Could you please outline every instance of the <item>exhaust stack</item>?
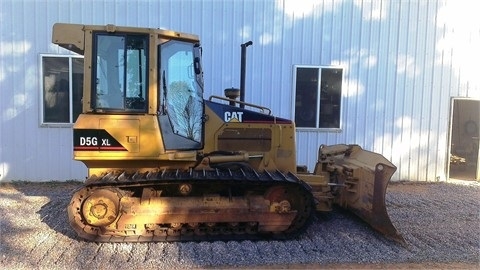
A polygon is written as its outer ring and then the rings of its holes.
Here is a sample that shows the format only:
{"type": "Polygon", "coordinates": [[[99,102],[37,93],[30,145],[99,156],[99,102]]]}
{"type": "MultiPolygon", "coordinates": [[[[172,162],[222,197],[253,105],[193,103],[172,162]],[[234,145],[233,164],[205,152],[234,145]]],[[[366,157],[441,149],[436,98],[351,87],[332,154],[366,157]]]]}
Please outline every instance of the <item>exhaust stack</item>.
{"type": "MultiPolygon", "coordinates": [[[[246,64],[246,48],[254,43],[251,41],[249,41],[241,45],[241,65],[240,84],[240,101],[245,102],[245,82],[246,64]]],[[[244,104],[241,103],[239,107],[244,108],[244,104]]]]}

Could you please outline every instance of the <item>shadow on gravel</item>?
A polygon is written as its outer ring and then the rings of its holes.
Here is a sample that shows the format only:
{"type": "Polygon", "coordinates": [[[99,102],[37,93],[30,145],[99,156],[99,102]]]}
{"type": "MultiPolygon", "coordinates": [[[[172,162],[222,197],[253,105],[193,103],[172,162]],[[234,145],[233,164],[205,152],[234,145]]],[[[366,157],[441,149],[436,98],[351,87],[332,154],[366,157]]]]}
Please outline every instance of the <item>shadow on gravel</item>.
{"type": "Polygon", "coordinates": [[[68,205],[75,190],[83,185],[83,183],[78,181],[69,181],[65,182],[41,182],[37,183],[27,182],[13,182],[8,184],[12,186],[18,191],[28,197],[34,196],[36,197],[48,197],[48,202],[41,206],[40,210],[36,212],[39,216],[40,222],[45,223],[49,227],[56,232],[64,235],[71,239],[75,239],[77,238],[76,234],[70,226],[68,220],[68,216],[66,210],[67,205],[68,205]]]}
{"type": "Polygon", "coordinates": [[[51,229],[58,233],[60,233],[72,239],[77,239],[77,235],[70,226],[68,221],[68,217],[66,209],[70,201],[75,190],[83,186],[83,182],[75,182],[71,182],[61,183],[54,183],[55,187],[49,187],[50,191],[49,196],[50,201],[46,204],[42,206],[40,210],[37,212],[40,216],[41,221],[48,225],[51,229]]]}
{"type": "MultiPolygon", "coordinates": [[[[61,252],[62,248],[58,243],[59,239],[70,241],[76,238],[76,234],[71,230],[67,220],[66,207],[74,190],[82,184],[78,182],[47,182],[37,183],[20,181],[16,182],[0,183],[0,268],[7,269],[12,267],[18,269],[35,267],[42,264],[42,260],[52,260],[48,255],[49,250],[55,249],[61,252]]],[[[59,257],[53,257],[54,262],[59,257]]]]}

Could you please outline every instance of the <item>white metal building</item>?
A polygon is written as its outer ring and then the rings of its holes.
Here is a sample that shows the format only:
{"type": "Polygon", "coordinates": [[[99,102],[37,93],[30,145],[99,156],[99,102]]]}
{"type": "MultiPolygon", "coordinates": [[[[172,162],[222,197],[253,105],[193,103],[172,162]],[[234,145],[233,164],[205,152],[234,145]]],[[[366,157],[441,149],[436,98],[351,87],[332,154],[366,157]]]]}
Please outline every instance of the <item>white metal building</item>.
{"type": "Polygon", "coordinates": [[[449,178],[451,154],[466,164],[458,170],[464,172],[471,168],[478,174],[478,128],[480,120],[480,77],[478,66],[480,62],[480,20],[477,13],[480,7],[478,0],[357,0],[248,0],[244,1],[196,0],[187,1],[171,0],[92,0],[74,1],[52,0],[1,0],[0,8],[0,181],[23,180],[35,181],[81,179],[87,175],[83,163],[73,161],[71,123],[74,116],[74,82],[68,85],[69,95],[54,100],[66,106],[66,119],[48,119],[46,111],[49,104],[46,71],[50,57],[62,57],[70,70],[75,70],[77,57],[51,43],[52,26],[56,22],[87,24],[110,24],[170,29],[199,35],[202,40],[206,95],[222,95],[225,88],[238,87],[240,74],[240,44],[252,40],[254,45],[247,48],[246,101],[270,107],[277,116],[294,119],[297,123],[298,163],[313,169],[319,144],[355,143],[384,155],[399,167],[392,180],[443,181],[449,178]],[[314,89],[313,114],[306,113],[305,94],[302,89],[314,89]],[[333,88],[337,95],[324,96],[323,85],[340,83],[333,88]],[[302,84],[308,76],[315,85],[302,88],[302,84]]]}

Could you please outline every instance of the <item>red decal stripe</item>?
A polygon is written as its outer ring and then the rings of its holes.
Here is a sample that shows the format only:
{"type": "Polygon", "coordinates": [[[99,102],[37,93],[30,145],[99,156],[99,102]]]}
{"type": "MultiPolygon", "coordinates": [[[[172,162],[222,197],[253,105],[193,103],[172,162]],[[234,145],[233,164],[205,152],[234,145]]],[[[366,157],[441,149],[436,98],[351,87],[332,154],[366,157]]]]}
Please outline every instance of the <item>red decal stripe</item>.
{"type": "Polygon", "coordinates": [[[75,148],[74,146],[74,151],[126,151],[128,150],[123,147],[111,147],[113,146],[107,147],[89,146],[76,146],[75,148]]]}

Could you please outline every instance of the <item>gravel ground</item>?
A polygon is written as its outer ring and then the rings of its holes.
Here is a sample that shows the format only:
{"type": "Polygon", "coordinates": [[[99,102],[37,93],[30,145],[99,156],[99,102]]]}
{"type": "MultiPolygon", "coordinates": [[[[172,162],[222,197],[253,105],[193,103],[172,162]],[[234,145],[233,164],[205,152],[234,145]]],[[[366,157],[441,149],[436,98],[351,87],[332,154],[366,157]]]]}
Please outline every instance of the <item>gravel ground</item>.
{"type": "Polygon", "coordinates": [[[408,243],[403,245],[387,240],[351,214],[338,210],[326,215],[318,214],[309,229],[297,239],[285,241],[250,241],[163,243],[91,243],[80,240],[68,225],[66,208],[73,190],[82,185],[77,182],[61,182],[36,183],[15,182],[0,184],[0,269],[118,269],[122,268],[145,269],[200,268],[259,268],[263,269],[284,268],[372,269],[392,268],[399,269],[418,268],[436,268],[449,269],[480,268],[480,182],[430,183],[418,183],[406,182],[389,184],[387,194],[387,208],[392,221],[408,243]]]}

